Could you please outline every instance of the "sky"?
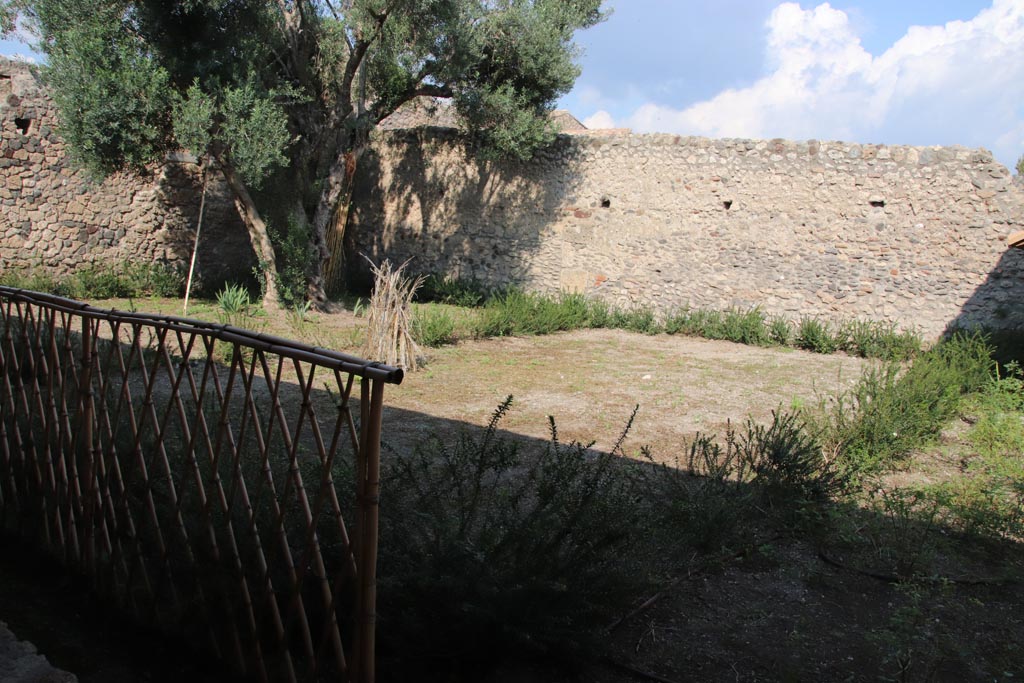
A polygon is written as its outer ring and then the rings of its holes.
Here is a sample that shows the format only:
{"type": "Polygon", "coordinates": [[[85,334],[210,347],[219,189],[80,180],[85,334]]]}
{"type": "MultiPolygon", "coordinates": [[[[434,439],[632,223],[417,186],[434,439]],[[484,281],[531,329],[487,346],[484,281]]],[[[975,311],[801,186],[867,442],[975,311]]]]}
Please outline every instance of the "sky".
{"type": "Polygon", "coordinates": [[[813,139],[867,143],[985,147],[1011,169],[1024,151],[1024,0],[871,0],[820,2],[783,2],[767,0],[607,0],[613,14],[603,23],[577,35],[582,73],[574,89],[558,103],[590,127],[629,127],[635,132],[661,132],[718,137],[813,139]]]}
{"type": "MultiPolygon", "coordinates": [[[[577,34],[582,72],[574,89],[558,103],[590,127],[627,127],[636,132],[659,132],[722,137],[813,139],[868,143],[985,147],[1011,169],[1024,151],[1024,0],[868,0],[821,2],[780,2],[776,0],[605,0],[612,15],[602,24],[577,34]]],[[[0,41],[0,54],[31,54],[25,45],[16,41],[0,41]]]]}

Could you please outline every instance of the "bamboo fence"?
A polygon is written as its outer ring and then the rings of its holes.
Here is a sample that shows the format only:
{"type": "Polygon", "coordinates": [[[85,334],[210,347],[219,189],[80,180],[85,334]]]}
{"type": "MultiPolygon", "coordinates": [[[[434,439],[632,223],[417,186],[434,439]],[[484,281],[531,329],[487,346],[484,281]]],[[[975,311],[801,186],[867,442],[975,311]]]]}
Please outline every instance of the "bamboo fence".
{"type": "Polygon", "coordinates": [[[263,681],[374,681],[375,599],[380,452],[384,383],[400,384],[403,370],[268,335],[184,318],[102,310],[56,296],[0,287],[0,530],[26,536],[90,578],[96,590],[142,621],[199,640],[242,675],[263,681]]]}

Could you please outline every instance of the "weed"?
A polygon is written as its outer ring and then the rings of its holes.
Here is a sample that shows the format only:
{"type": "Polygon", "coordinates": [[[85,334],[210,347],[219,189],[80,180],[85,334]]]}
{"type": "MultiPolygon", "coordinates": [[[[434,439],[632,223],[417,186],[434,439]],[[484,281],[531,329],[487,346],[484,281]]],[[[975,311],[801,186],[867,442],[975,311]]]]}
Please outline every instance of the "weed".
{"type": "Polygon", "coordinates": [[[919,353],[921,349],[920,337],[911,330],[901,332],[891,323],[860,320],[862,321],[846,321],[835,335],[841,348],[851,354],[866,358],[876,358],[884,360],[899,361],[909,360],[919,353]]]}
{"type": "Polygon", "coordinates": [[[905,370],[893,363],[869,368],[851,391],[838,397],[832,409],[820,419],[816,430],[841,450],[847,466],[861,472],[876,471],[896,464],[936,435],[944,424],[956,414],[964,395],[978,390],[989,382],[996,368],[985,340],[977,335],[958,335],[942,342],[920,356],[905,370]]]}
{"type": "Polygon", "coordinates": [[[456,339],[455,332],[456,323],[453,317],[446,309],[428,304],[417,306],[413,313],[412,326],[412,336],[419,344],[429,347],[436,347],[448,344],[454,343],[456,339]]]}
{"type": "Polygon", "coordinates": [[[795,343],[798,348],[825,354],[835,353],[840,347],[840,341],[833,333],[829,324],[815,317],[802,317],[799,323],[795,343]]]}
{"type": "MultiPolygon", "coordinates": [[[[731,425],[727,430],[724,446],[718,443],[713,436],[699,433],[690,441],[685,461],[676,460],[672,467],[663,464],[656,466],[647,486],[652,499],[661,507],[658,513],[661,521],[675,537],[675,549],[688,552],[692,548],[705,552],[716,551],[733,543],[739,535],[742,519],[752,508],[753,500],[750,488],[745,485],[747,464],[741,457],[731,425]]],[[[649,450],[644,448],[643,453],[649,460],[653,460],[649,450]]]]}
{"type": "Polygon", "coordinates": [[[651,309],[644,307],[635,307],[630,309],[610,311],[606,318],[602,316],[606,323],[601,326],[616,329],[622,329],[633,332],[645,334],[656,334],[662,331],[662,327],[658,322],[654,313],[651,309]]]}
{"type": "Polygon", "coordinates": [[[769,320],[768,327],[768,331],[769,337],[773,343],[784,346],[790,345],[793,340],[793,330],[788,320],[780,316],[774,316],[769,320]]]}
{"type": "Polygon", "coordinates": [[[289,307],[299,305],[306,301],[307,285],[307,269],[312,257],[312,244],[309,227],[303,220],[289,215],[283,232],[270,225],[269,232],[275,248],[277,263],[277,289],[282,302],[289,307]]]}
{"type": "Polygon", "coordinates": [[[222,323],[242,328],[245,318],[251,313],[252,302],[248,292],[243,286],[235,284],[227,285],[216,295],[216,300],[220,309],[219,314],[222,323]]]}
{"type": "Polygon", "coordinates": [[[421,286],[416,295],[416,302],[435,302],[465,307],[476,307],[481,305],[491,296],[491,290],[476,281],[429,274],[425,277],[421,286]]]}
{"type": "Polygon", "coordinates": [[[644,517],[638,494],[617,452],[593,454],[584,443],[561,443],[552,419],[549,442],[537,452],[523,452],[519,443],[499,433],[499,424],[511,408],[511,396],[496,409],[487,428],[474,435],[464,432],[451,445],[437,435],[421,444],[411,456],[393,461],[384,482],[391,504],[382,507],[381,602],[381,633],[389,639],[386,647],[408,654],[457,651],[462,667],[475,662],[484,668],[514,650],[548,653],[587,645],[587,634],[593,634],[646,583],[632,564],[644,517]]]}
{"type": "Polygon", "coordinates": [[[491,298],[481,310],[475,332],[477,336],[484,337],[548,334],[559,331],[588,327],[589,313],[588,301],[580,294],[564,294],[557,298],[523,292],[518,289],[512,288],[491,298]]]}
{"type": "Polygon", "coordinates": [[[61,275],[38,269],[9,269],[0,274],[0,283],[10,286],[35,291],[46,292],[78,299],[101,299],[149,296],[177,296],[181,294],[184,283],[183,275],[179,270],[162,263],[128,264],[123,269],[95,264],[85,266],[68,275],[61,275]]]}
{"type": "Polygon", "coordinates": [[[890,669],[882,680],[902,683],[917,680],[926,681],[935,680],[939,671],[944,636],[936,625],[942,623],[932,616],[930,606],[938,602],[939,595],[929,595],[918,582],[899,583],[897,599],[890,605],[892,609],[887,620],[878,630],[868,636],[882,651],[882,663],[890,669]]]}
{"type": "Polygon", "coordinates": [[[746,431],[739,443],[741,455],[754,481],[772,504],[784,503],[789,507],[801,507],[823,503],[845,492],[849,486],[847,475],[836,463],[825,459],[820,445],[797,414],[773,410],[771,425],[759,425],[748,419],[746,431]]]}

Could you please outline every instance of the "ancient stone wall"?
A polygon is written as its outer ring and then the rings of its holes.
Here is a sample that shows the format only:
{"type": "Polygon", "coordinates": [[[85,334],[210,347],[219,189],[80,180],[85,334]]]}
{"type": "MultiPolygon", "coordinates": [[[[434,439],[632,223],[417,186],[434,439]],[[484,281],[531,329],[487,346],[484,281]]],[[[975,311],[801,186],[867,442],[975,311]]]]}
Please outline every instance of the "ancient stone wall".
{"type": "MultiPolygon", "coordinates": [[[[1024,192],[986,150],[927,148],[807,141],[714,140],[668,135],[631,135],[626,132],[565,136],[531,163],[479,161],[451,129],[420,129],[382,133],[361,160],[347,240],[349,271],[365,277],[364,253],[373,258],[412,259],[415,270],[475,279],[491,285],[514,283],[539,291],[581,290],[623,306],[648,305],[665,312],[683,306],[722,308],[759,306],[770,314],[887,320],[935,336],[954,323],[1024,329],[1024,250],[1007,250],[1006,237],[1024,226],[1024,192]]],[[[0,59],[0,269],[33,266],[66,272],[90,263],[162,262],[185,265],[191,249],[201,192],[200,170],[189,159],[169,160],[144,177],[123,174],[93,184],[67,161],[52,105],[27,66],[0,59]]],[[[243,279],[256,261],[225,186],[214,177],[207,202],[199,258],[200,273],[208,280],[243,279]]]]}
{"type": "Polygon", "coordinates": [[[1007,250],[1006,237],[1024,224],[1024,192],[989,152],[956,147],[928,148],[808,141],[710,139],[669,135],[564,136],[552,150],[531,164],[479,162],[451,131],[426,129],[384,133],[362,160],[350,228],[349,263],[364,273],[358,254],[401,261],[411,258],[413,269],[475,279],[488,284],[518,283],[533,290],[584,290],[622,306],[649,305],[665,312],[683,306],[720,308],[760,306],[765,312],[795,319],[810,314],[834,320],[860,318],[890,321],[936,337],[952,324],[1024,329],[1024,250],[1007,250]]]}
{"type": "MultiPolygon", "coordinates": [[[[202,170],[185,154],[152,168],[147,176],[121,173],[101,181],[92,181],[67,160],[64,143],[56,132],[56,111],[27,65],[0,59],[0,268],[39,268],[64,274],[88,264],[163,263],[187,268],[193,245],[202,190],[202,170]]],[[[197,262],[199,277],[214,285],[226,279],[246,277],[255,261],[246,233],[224,183],[215,177],[209,186],[197,262]]]]}

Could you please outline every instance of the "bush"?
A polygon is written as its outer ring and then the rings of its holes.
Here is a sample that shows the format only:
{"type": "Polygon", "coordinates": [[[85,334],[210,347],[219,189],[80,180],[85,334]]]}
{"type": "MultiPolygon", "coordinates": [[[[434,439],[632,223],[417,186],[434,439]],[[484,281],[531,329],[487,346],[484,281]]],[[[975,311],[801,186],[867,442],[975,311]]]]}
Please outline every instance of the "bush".
{"type": "Polygon", "coordinates": [[[419,344],[429,347],[437,347],[447,344],[451,344],[456,341],[455,332],[456,323],[451,314],[445,309],[428,304],[419,306],[414,310],[412,322],[412,336],[419,344]]]}
{"type": "Polygon", "coordinates": [[[216,300],[220,310],[218,315],[222,323],[236,327],[245,327],[245,322],[251,311],[253,305],[248,292],[245,287],[235,284],[230,285],[226,284],[216,296],[216,300]]]}
{"type": "Polygon", "coordinates": [[[839,341],[833,333],[829,324],[815,317],[805,317],[800,320],[795,343],[798,348],[825,354],[835,353],[840,347],[839,341]]]}
{"type": "Polygon", "coordinates": [[[459,667],[492,665],[509,652],[553,653],[588,646],[589,638],[646,585],[643,574],[635,570],[633,549],[644,538],[642,498],[618,455],[618,444],[610,453],[593,453],[582,443],[561,444],[552,419],[550,440],[538,451],[525,451],[519,443],[499,433],[499,424],[511,407],[511,396],[498,407],[486,429],[475,435],[463,431],[451,446],[436,435],[420,445],[410,457],[392,460],[383,485],[390,503],[381,507],[380,628],[384,648],[410,658],[458,650],[459,667]]]}
{"type": "Polygon", "coordinates": [[[605,322],[601,327],[620,329],[643,334],[656,334],[663,330],[657,321],[655,314],[651,309],[644,307],[636,307],[628,310],[613,310],[604,318],[605,322]]]}
{"type": "Polygon", "coordinates": [[[872,321],[848,321],[840,329],[836,336],[841,348],[851,354],[866,358],[874,358],[895,361],[908,361],[921,351],[921,338],[912,331],[898,331],[894,324],[872,321]]]}
{"type": "Polygon", "coordinates": [[[760,346],[768,346],[771,342],[771,337],[765,319],[764,314],[759,308],[755,307],[745,311],[736,308],[726,311],[722,318],[721,338],[738,343],[760,346]]]}
{"type": "Polygon", "coordinates": [[[140,264],[127,264],[124,268],[96,265],[88,265],[68,275],[59,276],[40,270],[9,269],[0,274],[0,283],[14,287],[78,299],[102,299],[147,296],[174,297],[183,293],[184,277],[180,271],[164,263],[144,263],[140,264]]]}
{"type": "Polygon", "coordinates": [[[770,338],[773,343],[784,346],[789,346],[793,341],[793,331],[789,321],[780,316],[773,316],[770,320],[768,326],[768,333],[770,338]]]}
{"type": "Polygon", "coordinates": [[[849,485],[845,473],[824,457],[820,444],[810,433],[805,423],[796,414],[774,411],[771,424],[767,426],[756,424],[748,419],[746,433],[740,441],[742,456],[754,480],[771,502],[802,505],[823,503],[844,492],[849,485]]]}
{"type": "Polygon", "coordinates": [[[465,307],[474,307],[481,306],[491,296],[491,291],[483,285],[475,281],[429,274],[425,277],[421,286],[416,295],[416,302],[435,302],[465,307]]]}
{"type": "Polygon", "coordinates": [[[714,552],[730,545],[740,532],[742,518],[753,510],[754,499],[747,483],[746,469],[747,463],[741,458],[735,435],[730,426],[723,447],[712,436],[698,433],[689,444],[686,461],[675,460],[674,466],[657,465],[649,478],[647,488],[653,501],[662,507],[658,510],[659,522],[672,536],[665,545],[675,550],[677,555],[683,555],[695,549],[702,552],[714,552]]]}
{"type": "Polygon", "coordinates": [[[298,220],[293,216],[289,216],[285,222],[285,228],[283,232],[269,225],[269,235],[275,248],[277,264],[277,290],[283,304],[287,307],[301,305],[307,299],[307,273],[309,264],[314,257],[312,242],[310,238],[310,228],[304,221],[298,220]]]}
{"type": "Polygon", "coordinates": [[[480,312],[475,332],[479,337],[494,337],[520,335],[538,335],[590,327],[590,308],[588,300],[582,294],[563,294],[556,298],[529,293],[513,288],[491,298],[480,312]]]}
{"type": "Polygon", "coordinates": [[[893,465],[937,434],[945,423],[955,415],[965,394],[979,390],[989,382],[995,370],[990,349],[982,336],[956,335],[920,355],[905,371],[893,363],[868,369],[849,395],[841,396],[827,419],[828,423],[824,429],[830,439],[841,448],[850,465],[859,470],[872,471],[893,465]]]}

